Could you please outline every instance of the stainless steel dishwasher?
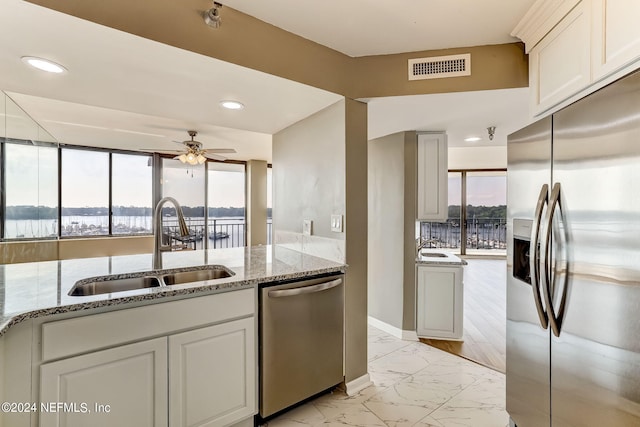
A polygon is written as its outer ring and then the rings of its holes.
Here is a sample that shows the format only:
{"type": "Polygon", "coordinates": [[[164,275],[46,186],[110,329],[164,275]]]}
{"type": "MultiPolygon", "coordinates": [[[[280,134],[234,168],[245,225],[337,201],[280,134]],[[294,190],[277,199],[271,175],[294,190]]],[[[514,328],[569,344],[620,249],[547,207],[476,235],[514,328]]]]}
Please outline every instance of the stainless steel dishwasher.
{"type": "Polygon", "coordinates": [[[330,276],[295,282],[279,283],[260,289],[260,401],[259,416],[264,419],[276,413],[340,383],[344,380],[343,358],[344,348],[344,275],[330,276]]]}

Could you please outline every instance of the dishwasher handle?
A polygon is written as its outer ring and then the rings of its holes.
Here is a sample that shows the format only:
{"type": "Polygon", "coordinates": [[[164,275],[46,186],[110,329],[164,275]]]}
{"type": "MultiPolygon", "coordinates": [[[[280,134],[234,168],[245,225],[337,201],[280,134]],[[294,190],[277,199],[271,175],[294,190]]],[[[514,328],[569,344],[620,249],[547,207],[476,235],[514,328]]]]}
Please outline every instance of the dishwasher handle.
{"type": "Polygon", "coordinates": [[[268,297],[273,298],[286,297],[319,292],[333,288],[342,284],[343,282],[342,277],[331,281],[309,286],[280,290],[273,290],[268,292],[268,297]]]}

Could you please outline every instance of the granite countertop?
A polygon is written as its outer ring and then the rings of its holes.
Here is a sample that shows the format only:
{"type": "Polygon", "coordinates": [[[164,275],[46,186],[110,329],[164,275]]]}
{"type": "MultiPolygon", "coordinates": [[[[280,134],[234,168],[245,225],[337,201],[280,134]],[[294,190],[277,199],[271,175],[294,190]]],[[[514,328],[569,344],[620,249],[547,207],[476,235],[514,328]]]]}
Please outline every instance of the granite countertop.
{"type": "Polygon", "coordinates": [[[78,280],[99,276],[127,274],[153,271],[151,254],[146,254],[0,265],[0,337],[12,326],[26,319],[105,306],[112,306],[150,300],[157,300],[182,295],[215,291],[221,292],[252,287],[265,283],[333,272],[345,272],[346,265],[309,255],[275,245],[237,248],[171,252],[163,253],[163,270],[178,270],[207,265],[223,265],[234,273],[231,277],[186,284],[141,289],[91,296],[69,296],[68,292],[78,280]]]}
{"type": "Polygon", "coordinates": [[[461,265],[459,266],[467,265],[466,261],[453,254],[437,249],[422,249],[416,259],[416,265],[433,265],[435,266],[440,265],[444,266],[461,265]],[[431,254],[438,254],[436,255],[430,255],[431,254]]]}

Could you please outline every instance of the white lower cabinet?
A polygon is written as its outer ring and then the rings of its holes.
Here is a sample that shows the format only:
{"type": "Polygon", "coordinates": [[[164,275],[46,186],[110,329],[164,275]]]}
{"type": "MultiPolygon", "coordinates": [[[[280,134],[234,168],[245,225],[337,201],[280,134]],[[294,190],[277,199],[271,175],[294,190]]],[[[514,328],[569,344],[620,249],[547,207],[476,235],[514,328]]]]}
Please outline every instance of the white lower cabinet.
{"type": "Polygon", "coordinates": [[[40,365],[40,391],[38,413],[40,427],[120,426],[129,427],[164,427],[229,426],[251,418],[257,411],[257,361],[255,301],[255,289],[250,289],[172,302],[52,322],[43,325],[43,351],[45,363],[40,365]],[[63,348],[56,344],[56,338],[65,336],[65,332],[75,336],[76,340],[90,342],[86,346],[72,340],[63,348]],[[110,343],[109,348],[96,347],[101,343],[110,343]],[[131,337],[138,337],[131,343],[131,337]]]}
{"type": "Polygon", "coordinates": [[[169,336],[169,426],[174,427],[201,426],[213,427],[229,425],[232,421],[248,417],[255,413],[256,405],[255,338],[255,318],[247,318],[169,336]]]}
{"type": "Polygon", "coordinates": [[[40,378],[41,386],[39,414],[41,427],[56,426],[77,427],[90,426],[94,427],[105,426],[158,427],[167,426],[167,349],[166,338],[159,338],[95,352],[42,365],[40,378]],[[67,406],[59,406],[58,402],[67,406]]]}
{"type": "Polygon", "coordinates": [[[446,266],[427,266],[419,265],[417,269],[417,327],[416,332],[419,337],[453,340],[461,340],[463,335],[463,286],[462,277],[463,271],[461,266],[454,267],[446,266]]]}

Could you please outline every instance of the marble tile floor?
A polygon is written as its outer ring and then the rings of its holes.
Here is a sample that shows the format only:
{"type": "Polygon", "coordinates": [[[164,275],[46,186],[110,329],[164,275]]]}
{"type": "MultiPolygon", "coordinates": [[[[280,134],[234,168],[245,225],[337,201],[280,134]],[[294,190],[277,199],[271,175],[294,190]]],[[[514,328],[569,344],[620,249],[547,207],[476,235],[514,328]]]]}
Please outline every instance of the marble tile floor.
{"type": "Polygon", "coordinates": [[[374,384],[353,396],[348,396],[340,390],[318,397],[267,422],[268,427],[309,426],[379,426],[402,427],[406,426],[433,427],[503,427],[508,425],[508,416],[505,410],[505,378],[503,374],[472,362],[418,342],[403,341],[373,327],[369,327],[368,347],[370,376],[374,384]]]}

